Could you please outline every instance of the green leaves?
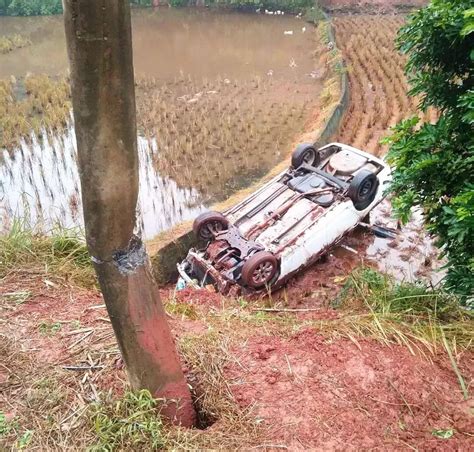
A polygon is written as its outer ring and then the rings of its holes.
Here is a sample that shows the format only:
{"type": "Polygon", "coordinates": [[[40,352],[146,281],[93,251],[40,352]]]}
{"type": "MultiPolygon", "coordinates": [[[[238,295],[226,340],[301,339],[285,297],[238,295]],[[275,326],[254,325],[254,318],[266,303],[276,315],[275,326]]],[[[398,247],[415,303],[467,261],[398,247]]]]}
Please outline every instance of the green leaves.
{"type": "Polygon", "coordinates": [[[437,0],[412,15],[399,34],[397,43],[400,50],[408,56],[406,71],[411,84],[410,94],[422,96],[421,108],[435,107],[439,112],[439,118],[436,124],[420,124],[417,117],[399,123],[385,141],[390,147],[387,159],[395,168],[391,189],[394,194],[393,205],[396,214],[405,222],[409,219],[411,208],[417,205],[422,207],[428,229],[437,236],[437,242],[448,259],[446,286],[452,290],[467,297],[474,293],[474,187],[472,178],[474,173],[474,69],[472,50],[474,46],[474,9],[472,0],[437,0]]]}
{"type": "Polygon", "coordinates": [[[474,8],[471,8],[464,12],[464,17],[465,21],[463,29],[461,30],[461,34],[462,36],[466,36],[474,32],[474,8]]]}
{"type": "Polygon", "coordinates": [[[438,438],[443,439],[447,439],[451,438],[454,434],[454,430],[452,429],[442,430],[444,429],[436,429],[432,430],[432,435],[438,438]]]}
{"type": "Polygon", "coordinates": [[[122,399],[114,401],[110,400],[93,405],[90,418],[97,442],[91,449],[99,451],[126,450],[139,450],[143,448],[150,450],[161,449],[165,443],[165,436],[163,432],[163,424],[159,412],[157,402],[147,390],[143,390],[136,392],[127,392],[122,399]]]}
{"type": "Polygon", "coordinates": [[[397,41],[397,45],[401,52],[408,55],[407,75],[412,85],[412,94],[421,94],[425,106],[432,105],[441,109],[448,108],[456,104],[457,98],[472,86],[473,69],[471,56],[471,52],[474,47],[474,35],[471,28],[473,19],[470,12],[473,4],[471,0],[441,0],[434,2],[412,14],[406,26],[401,28],[397,41]]]}

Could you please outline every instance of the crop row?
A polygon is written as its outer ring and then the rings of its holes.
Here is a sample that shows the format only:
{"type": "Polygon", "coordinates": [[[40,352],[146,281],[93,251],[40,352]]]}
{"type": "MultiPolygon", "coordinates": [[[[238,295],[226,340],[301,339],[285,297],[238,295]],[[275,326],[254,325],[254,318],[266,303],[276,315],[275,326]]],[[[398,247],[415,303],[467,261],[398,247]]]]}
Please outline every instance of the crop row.
{"type": "MultiPolygon", "coordinates": [[[[404,73],[405,59],[395,48],[395,40],[397,32],[404,20],[403,16],[341,16],[335,18],[336,36],[338,46],[342,51],[347,64],[350,87],[350,104],[343,120],[337,139],[368,151],[376,155],[383,155],[387,149],[380,144],[380,140],[389,133],[389,129],[401,120],[415,114],[419,100],[408,96],[409,87],[404,73]]],[[[436,117],[433,111],[423,113],[423,120],[430,121],[436,117]]]]}

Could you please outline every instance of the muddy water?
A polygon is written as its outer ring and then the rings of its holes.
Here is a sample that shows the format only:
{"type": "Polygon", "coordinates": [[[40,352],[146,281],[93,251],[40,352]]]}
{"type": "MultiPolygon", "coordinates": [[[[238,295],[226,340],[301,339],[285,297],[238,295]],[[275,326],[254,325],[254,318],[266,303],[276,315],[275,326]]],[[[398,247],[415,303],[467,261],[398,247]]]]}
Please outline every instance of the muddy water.
{"type": "MultiPolygon", "coordinates": [[[[258,178],[281,159],[296,135],[304,130],[304,120],[318,95],[320,84],[313,76],[315,68],[311,56],[315,43],[315,35],[306,23],[291,17],[212,12],[198,9],[166,9],[135,10],[132,16],[135,72],[138,80],[147,80],[137,86],[140,164],[140,201],[141,221],[145,239],[183,220],[192,218],[210,204],[258,178]],[[265,146],[266,152],[262,153],[258,143],[265,146]],[[228,162],[224,172],[222,162],[228,162]]],[[[40,144],[33,136],[32,142],[8,153],[1,150],[4,158],[0,171],[0,217],[7,228],[13,217],[24,217],[33,224],[40,223],[46,231],[57,223],[63,226],[80,226],[82,221],[79,180],[77,172],[74,133],[70,126],[65,135],[40,144]]],[[[0,34],[18,33],[30,38],[32,45],[0,56],[0,79],[13,75],[19,80],[28,73],[44,73],[53,76],[66,72],[68,65],[61,17],[10,18],[0,17],[0,34]]]]}
{"type": "MultiPolygon", "coordinates": [[[[155,77],[162,80],[173,80],[181,73],[198,78],[213,78],[217,75],[232,78],[245,79],[254,75],[265,75],[271,70],[276,77],[287,77],[311,72],[313,68],[308,54],[311,50],[311,36],[308,25],[290,16],[269,16],[265,15],[215,12],[203,9],[148,8],[133,10],[132,19],[134,63],[136,73],[155,77]],[[289,65],[293,59],[297,65],[297,70],[289,65]],[[292,35],[285,35],[284,31],[293,31],[292,35]]],[[[0,35],[19,33],[30,38],[32,45],[0,56],[0,77],[23,76],[28,72],[54,75],[67,70],[68,66],[62,16],[25,18],[19,17],[0,17],[0,35]]]]}

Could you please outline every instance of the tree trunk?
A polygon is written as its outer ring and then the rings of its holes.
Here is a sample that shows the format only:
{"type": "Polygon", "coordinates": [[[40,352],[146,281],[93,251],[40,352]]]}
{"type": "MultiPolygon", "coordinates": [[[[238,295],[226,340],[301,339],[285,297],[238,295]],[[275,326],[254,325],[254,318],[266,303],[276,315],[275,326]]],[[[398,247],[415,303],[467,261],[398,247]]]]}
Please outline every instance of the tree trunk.
{"type": "Polygon", "coordinates": [[[176,423],[189,427],[194,423],[195,415],[189,390],[185,380],[156,284],[151,274],[149,260],[143,243],[134,233],[138,192],[138,160],[130,8],[128,0],[64,0],[65,26],[71,73],[71,85],[87,245],[92,258],[106,305],[122,354],[133,390],[147,388],[157,398],[174,399],[164,405],[162,413],[176,423]]]}

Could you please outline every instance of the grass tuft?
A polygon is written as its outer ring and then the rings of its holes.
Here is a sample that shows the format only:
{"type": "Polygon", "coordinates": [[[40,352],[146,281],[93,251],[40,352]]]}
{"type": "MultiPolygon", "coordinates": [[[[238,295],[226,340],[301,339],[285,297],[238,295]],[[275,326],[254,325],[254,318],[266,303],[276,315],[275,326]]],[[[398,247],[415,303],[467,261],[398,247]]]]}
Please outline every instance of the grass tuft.
{"type": "Polygon", "coordinates": [[[179,302],[173,299],[165,303],[165,308],[168,314],[179,316],[183,319],[187,318],[191,320],[196,320],[199,316],[194,306],[188,303],[179,302]]]}
{"type": "Polygon", "coordinates": [[[205,430],[196,436],[196,431],[174,431],[170,439],[176,447],[186,450],[201,448],[229,450],[244,449],[254,446],[260,443],[263,431],[252,416],[250,410],[242,410],[234,399],[230,387],[230,383],[224,376],[224,367],[237,359],[230,351],[234,345],[235,338],[228,334],[222,334],[215,330],[205,334],[183,337],[178,344],[183,358],[190,370],[188,380],[192,387],[196,407],[202,428],[208,427],[215,422],[212,428],[212,435],[207,435],[205,430]]]}
{"type": "Polygon", "coordinates": [[[50,235],[45,235],[36,231],[23,221],[14,219],[10,229],[7,233],[0,235],[0,278],[4,277],[9,273],[33,268],[39,270],[56,278],[61,278],[79,286],[88,287],[94,286],[96,280],[82,232],[76,229],[69,229],[57,228],[51,231],[50,235]]]}
{"type": "Polygon", "coordinates": [[[0,36],[0,54],[5,54],[10,52],[16,49],[28,46],[32,44],[30,39],[22,35],[18,34],[6,36],[0,36]]]}
{"type": "Polygon", "coordinates": [[[349,277],[336,303],[348,313],[335,321],[324,321],[319,324],[323,330],[332,330],[335,334],[353,337],[372,337],[388,345],[394,343],[407,346],[412,353],[420,352],[424,355],[427,349],[430,354],[436,352],[439,345],[444,345],[444,340],[461,348],[469,348],[474,341],[473,314],[462,307],[456,297],[441,290],[434,290],[419,284],[397,283],[387,275],[383,275],[369,268],[361,268],[354,271],[349,277]]]}
{"type": "Polygon", "coordinates": [[[114,400],[108,399],[90,406],[90,420],[93,431],[96,437],[95,442],[90,449],[94,451],[133,450],[143,447],[149,450],[161,449],[166,443],[166,436],[164,432],[163,423],[158,410],[158,401],[154,399],[148,390],[143,390],[136,392],[126,392],[122,399],[114,400]]]}
{"type": "Polygon", "coordinates": [[[456,297],[441,290],[433,290],[420,283],[395,283],[391,277],[366,267],[362,267],[353,272],[348,279],[344,287],[341,295],[346,304],[354,305],[362,301],[372,312],[385,315],[396,314],[401,314],[405,316],[430,316],[438,320],[447,321],[461,318],[466,315],[466,311],[461,307],[459,301],[456,297]]]}

